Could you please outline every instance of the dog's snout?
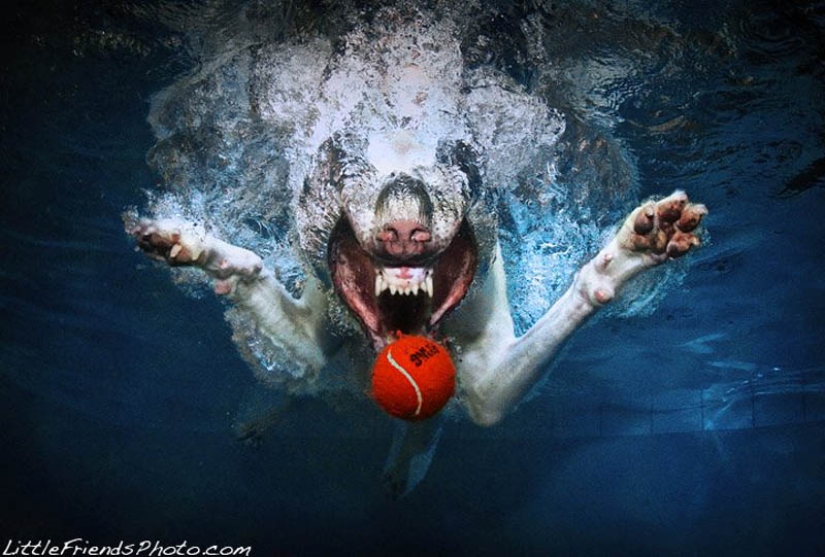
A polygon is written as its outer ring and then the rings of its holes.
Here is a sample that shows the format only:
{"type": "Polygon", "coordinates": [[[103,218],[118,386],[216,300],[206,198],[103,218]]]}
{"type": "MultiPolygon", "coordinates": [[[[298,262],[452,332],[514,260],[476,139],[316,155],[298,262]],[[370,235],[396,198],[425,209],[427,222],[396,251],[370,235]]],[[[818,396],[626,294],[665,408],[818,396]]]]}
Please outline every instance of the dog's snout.
{"type": "Polygon", "coordinates": [[[426,245],[432,238],[430,231],[423,225],[417,221],[411,220],[398,220],[387,224],[377,235],[377,239],[387,254],[397,258],[404,259],[423,254],[426,250],[426,245]]]}
{"type": "Polygon", "coordinates": [[[405,174],[393,174],[382,189],[376,204],[376,221],[378,225],[375,236],[377,250],[379,254],[399,260],[407,260],[427,254],[431,249],[432,236],[430,225],[433,209],[431,201],[424,183],[405,174]]]}

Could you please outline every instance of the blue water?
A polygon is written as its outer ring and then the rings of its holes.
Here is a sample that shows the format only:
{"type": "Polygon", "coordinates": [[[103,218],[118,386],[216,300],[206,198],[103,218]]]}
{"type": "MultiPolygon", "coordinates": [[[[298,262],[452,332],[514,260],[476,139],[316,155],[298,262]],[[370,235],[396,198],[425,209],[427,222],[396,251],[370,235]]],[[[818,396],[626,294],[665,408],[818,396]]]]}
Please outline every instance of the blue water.
{"type": "Polygon", "coordinates": [[[201,10],[216,27],[240,8],[334,31],[336,24],[315,4],[264,9],[266,5],[42,1],[5,6],[0,93],[0,145],[2,249],[0,260],[0,447],[0,541],[86,538],[90,544],[140,543],[252,546],[254,555],[371,554],[501,554],[822,554],[825,550],[825,292],[822,260],[825,136],[825,5],[821,2],[666,2],[649,9],[644,2],[618,2],[605,7],[586,2],[501,9],[496,62],[526,83],[532,64],[502,46],[525,20],[548,25],[548,52],[569,63],[557,65],[559,79],[592,79],[586,104],[557,92],[594,125],[608,127],[634,161],[641,197],[681,187],[710,207],[708,245],[687,259],[684,279],[670,288],[653,313],[601,317],[574,337],[542,388],[499,426],[484,430],[464,422],[448,423],[426,479],[404,500],[389,500],[379,482],[394,426],[376,411],[348,413],[309,398],[292,404],[257,445],[236,440],[237,421],[278,396],[262,391],[231,341],[221,301],[183,291],[133,249],[119,217],[127,207],[140,206],[159,180],[145,160],[156,140],[147,121],[150,96],[199,64],[191,31],[175,25],[201,10]],[[597,79],[594,70],[630,60],[622,78],[597,79]]]}

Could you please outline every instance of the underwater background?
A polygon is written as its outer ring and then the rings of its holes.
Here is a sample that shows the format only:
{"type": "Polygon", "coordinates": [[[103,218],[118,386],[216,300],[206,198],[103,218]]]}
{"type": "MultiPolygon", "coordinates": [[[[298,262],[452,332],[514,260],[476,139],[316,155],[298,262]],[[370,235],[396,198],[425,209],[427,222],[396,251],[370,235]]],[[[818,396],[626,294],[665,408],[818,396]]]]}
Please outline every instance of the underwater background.
{"type": "MultiPolygon", "coordinates": [[[[370,2],[214,2],[38,0],[5,4],[0,73],[0,419],[0,543],[83,538],[90,546],[156,540],[170,546],[251,546],[253,555],[373,554],[689,554],[825,554],[825,266],[822,262],[825,138],[825,3],[757,0],[640,2],[462,2],[489,39],[489,62],[527,87],[552,89],[543,78],[580,87],[553,93],[562,113],[608,132],[633,163],[638,199],[682,188],[709,208],[707,244],[678,264],[684,272],[652,301],[656,311],[601,316],[576,334],[535,394],[499,425],[485,430],[460,419],[447,424],[425,480],[400,501],[387,497],[380,480],[395,425],[372,406],[351,411],[309,398],[294,400],[255,444],[238,438],[238,423],[281,399],[260,386],[232,342],[221,299],[180,286],[134,250],[120,218],[125,209],[142,206],[160,178],[147,157],[159,141],[147,119],[153,94],[208,65],[208,53],[249,25],[267,42],[319,32],[334,34],[350,13],[369,18],[370,2]],[[529,40],[542,40],[543,59],[525,58],[529,40]]],[[[503,245],[536,247],[517,259],[529,271],[534,260],[552,261],[562,252],[515,202],[503,230],[503,245]]],[[[529,323],[535,304],[525,297],[516,317],[529,323]]],[[[599,173],[566,171],[585,184],[599,173]]]]}

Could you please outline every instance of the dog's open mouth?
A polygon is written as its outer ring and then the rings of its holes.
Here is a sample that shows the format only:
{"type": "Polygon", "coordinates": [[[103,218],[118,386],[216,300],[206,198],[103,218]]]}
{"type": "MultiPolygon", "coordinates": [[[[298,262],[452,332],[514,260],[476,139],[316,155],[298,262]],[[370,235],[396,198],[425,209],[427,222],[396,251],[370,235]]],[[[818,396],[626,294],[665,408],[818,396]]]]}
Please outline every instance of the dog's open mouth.
{"type": "Polygon", "coordinates": [[[397,331],[407,334],[430,334],[441,321],[465,296],[474,277],[477,261],[476,245],[469,225],[465,220],[448,247],[439,253],[401,262],[377,258],[361,246],[346,218],[341,218],[330,236],[328,255],[329,266],[335,289],[368,331],[377,350],[383,348],[397,331]]]}

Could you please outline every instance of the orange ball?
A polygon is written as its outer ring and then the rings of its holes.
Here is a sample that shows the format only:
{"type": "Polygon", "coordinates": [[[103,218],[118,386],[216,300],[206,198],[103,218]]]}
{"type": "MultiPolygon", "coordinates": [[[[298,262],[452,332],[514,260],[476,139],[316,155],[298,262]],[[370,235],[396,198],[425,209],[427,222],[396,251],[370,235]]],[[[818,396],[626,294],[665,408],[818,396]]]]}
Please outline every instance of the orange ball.
{"type": "Polygon", "coordinates": [[[383,349],[374,363],[372,378],[372,395],[380,407],[390,415],[407,420],[417,421],[426,419],[438,413],[446,404],[454,393],[455,387],[455,367],[446,348],[431,340],[421,336],[403,336],[383,349]]]}

